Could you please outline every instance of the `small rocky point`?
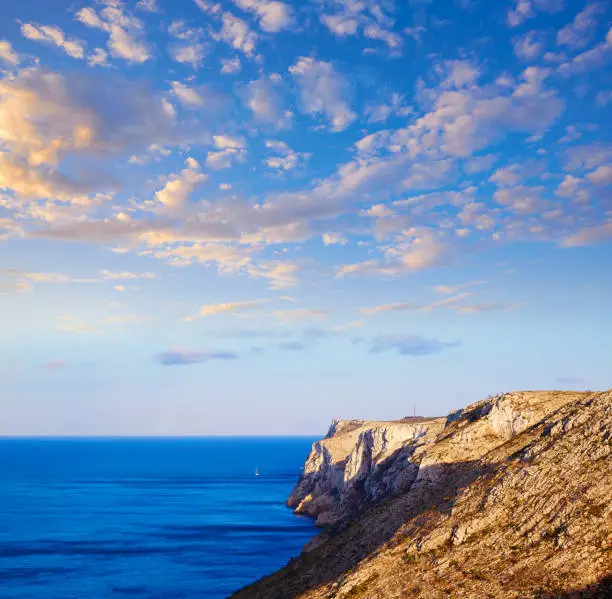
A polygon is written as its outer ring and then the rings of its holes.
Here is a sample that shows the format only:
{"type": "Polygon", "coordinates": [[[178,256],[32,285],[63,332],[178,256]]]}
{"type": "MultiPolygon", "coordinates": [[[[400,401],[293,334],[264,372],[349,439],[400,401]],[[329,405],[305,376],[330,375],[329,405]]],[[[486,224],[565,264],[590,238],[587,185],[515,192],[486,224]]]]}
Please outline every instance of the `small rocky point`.
{"type": "Polygon", "coordinates": [[[612,392],[577,392],[541,391],[508,393],[484,400],[442,418],[407,418],[401,421],[335,421],[324,439],[313,444],[302,475],[287,503],[296,513],[311,516],[322,529],[297,558],[276,573],[234,594],[235,599],[288,599],[513,598],[563,599],[612,598],[612,392]]]}

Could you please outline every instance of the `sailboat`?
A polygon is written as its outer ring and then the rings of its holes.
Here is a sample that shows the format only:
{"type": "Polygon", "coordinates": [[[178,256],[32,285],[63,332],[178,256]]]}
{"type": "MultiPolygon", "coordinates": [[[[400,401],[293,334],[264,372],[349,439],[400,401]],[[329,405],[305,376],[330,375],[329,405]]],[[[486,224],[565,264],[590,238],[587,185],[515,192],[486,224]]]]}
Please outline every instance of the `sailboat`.
{"type": "Polygon", "coordinates": [[[255,475],[256,477],[260,475],[257,466],[255,469],[255,475]]]}

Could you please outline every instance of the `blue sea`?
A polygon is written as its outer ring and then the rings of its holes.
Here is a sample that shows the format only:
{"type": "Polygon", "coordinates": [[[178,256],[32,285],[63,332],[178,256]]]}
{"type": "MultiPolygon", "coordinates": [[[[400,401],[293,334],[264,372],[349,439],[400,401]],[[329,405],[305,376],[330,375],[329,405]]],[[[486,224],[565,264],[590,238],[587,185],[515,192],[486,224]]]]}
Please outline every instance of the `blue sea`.
{"type": "Polygon", "coordinates": [[[310,520],[293,515],[283,504],[297,480],[313,439],[299,438],[185,438],[181,439],[0,439],[0,597],[12,599],[128,598],[141,599],[220,599],[284,565],[317,531],[310,520]]]}

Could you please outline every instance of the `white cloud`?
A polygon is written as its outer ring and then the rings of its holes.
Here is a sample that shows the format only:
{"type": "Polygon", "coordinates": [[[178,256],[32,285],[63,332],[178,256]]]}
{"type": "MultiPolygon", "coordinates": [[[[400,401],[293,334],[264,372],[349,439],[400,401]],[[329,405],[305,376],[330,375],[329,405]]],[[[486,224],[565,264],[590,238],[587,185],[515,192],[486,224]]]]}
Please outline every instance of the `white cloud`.
{"type": "Polygon", "coordinates": [[[272,126],[275,129],[282,129],[288,127],[291,122],[291,113],[284,108],[284,100],[282,96],[277,83],[269,78],[264,76],[247,84],[244,89],[243,97],[246,105],[252,112],[256,121],[260,123],[272,126]]]}
{"type": "Polygon", "coordinates": [[[156,0],[138,0],[136,5],[136,9],[146,12],[153,13],[157,13],[162,12],[156,0]]]}
{"type": "Polygon", "coordinates": [[[594,171],[587,175],[587,179],[593,184],[597,186],[605,186],[612,185],[612,164],[600,166],[594,171]]]}
{"type": "Polygon", "coordinates": [[[183,318],[183,322],[190,322],[195,320],[201,318],[224,314],[234,315],[240,312],[260,307],[263,304],[267,302],[267,300],[248,300],[250,301],[232,302],[202,305],[195,316],[191,316],[183,318]]]}
{"type": "Polygon", "coordinates": [[[515,27],[536,16],[537,12],[545,12],[551,14],[557,13],[564,8],[565,0],[513,0],[515,6],[507,13],[507,22],[511,27],[515,27]]]}
{"type": "Polygon", "coordinates": [[[370,4],[359,2],[344,2],[332,0],[323,4],[323,10],[319,17],[322,24],[334,35],[341,37],[357,35],[361,33],[365,38],[382,41],[387,45],[394,55],[399,56],[403,43],[402,36],[392,30],[395,20],[383,11],[392,9],[390,5],[370,4]]]}
{"type": "Polygon", "coordinates": [[[247,151],[246,141],[242,138],[222,135],[213,136],[214,144],[218,151],[208,153],[206,161],[206,166],[212,169],[217,170],[228,168],[233,164],[237,162],[241,162],[246,159],[247,151]]]}
{"type": "Polygon", "coordinates": [[[5,40],[0,40],[0,61],[1,61],[11,66],[17,66],[20,62],[20,58],[18,53],[14,49],[9,41],[5,40]]]}
{"type": "Polygon", "coordinates": [[[536,39],[537,33],[534,31],[530,31],[522,36],[514,38],[513,42],[515,55],[520,59],[527,61],[532,61],[540,56],[544,48],[544,44],[536,39]]]}
{"type": "Polygon", "coordinates": [[[586,51],[579,54],[567,62],[560,64],[557,70],[560,74],[566,77],[582,74],[605,66],[612,58],[612,28],[610,28],[605,41],[586,51]]]}
{"type": "Polygon", "coordinates": [[[258,18],[260,26],[264,31],[274,33],[290,27],[294,24],[293,12],[290,6],[286,3],[275,0],[234,0],[235,4],[244,10],[254,13],[258,18]]]}
{"type": "Polygon", "coordinates": [[[558,32],[557,37],[557,44],[569,46],[574,49],[583,47],[589,43],[598,24],[598,17],[604,10],[604,6],[597,1],[586,6],[581,12],[577,14],[573,21],[558,32]]]}
{"type": "Polygon", "coordinates": [[[14,77],[0,80],[0,128],[3,144],[9,151],[0,153],[0,187],[11,189],[24,196],[35,198],[58,198],[83,202],[83,198],[103,184],[98,177],[87,178],[86,173],[77,173],[71,176],[65,174],[58,168],[66,157],[77,155],[104,156],[157,143],[168,143],[175,134],[175,118],[166,110],[164,98],[144,86],[119,80],[118,85],[110,88],[106,81],[82,74],[61,74],[35,69],[24,69],[14,77]],[[82,93],[85,86],[89,93],[82,93]]]}
{"type": "Polygon", "coordinates": [[[336,244],[339,245],[346,245],[348,242],[348,240],[344,234],[335,232],[330,232],[322,234],[322,240],[324,245],[327,246],[336,244]]]}
{"type": "Polygon", "coordinates": [[[222,68],[221,71],[222,74],[234,74],[240,72],[241,68],[241,63],[240,59],[236,57],[232,59],[221,59],[222,68]]]}
{"type": "Polygon", "coordinates": [[[53,26],[42,26],[32,23],[24,23],[21,27],[21,32],[24,37],[31,40],[54,45],[62,50],[71,57],[77,59],[82,59],[85,55],[85,41],[75,38],[67,38],[64,33],[59,27],[53,26]]]}
{"type": "Polygon", "coordinates": [[[100,48],[96,48],[87,58],[88,64],[91,66],[106,66],[108,59],[108,53],[104,49],[100,48]]]}
{"type": "Polygon", "coordinates": [[[107,33],[109,37],[107,46],[110,54],[115,57],[134,63],[143,63],[152,57],[150,49],[144,38],[144,26],[141,20],[134,16],[124,12],[124,5],[117,3],[108,4],[98,12],[90,7],[83,8],[76,13],[76,20],[89,27],[99,29],[107,33]]]}
{"type": "Polygon", "coordinates": [[[169,47],[170,54],[176,62],[184,64],[189,64],[194,70],[199,68],[203,64],[206,52],[204,44],[200,43],[189,43],[182,45],[174,45],[169,47]]]}
{"type": "Polygon", "coordinates": [[[206,53],[206,47],[202,40],[204,33],[202,29],[194,29],[187,26],[183,20],[174,20],[169,27],[169,34],[174,37],[177,41],[168,47],[168,51],[171,57],[177,62],[183,64],[189,64],[195,70],[202,66],[206,53]]]}
{"type": "Polygon", "coordinates": [[[349,88],[348,83],[342,76],[337,73],[331,63],[316,60],[309,57],[300,57],[294,65],[290,67],[289,71],[296,79],[300,87],[300,96],[303,109],[306,113],[313,115],[318,114],[325,115],[333,131],[341,131],[345,129],[356,119],[356,115],[351,109],[349,103],[349,88]]]}
{"type": "Polygon", "coordinates": [[[251,58],[254,54],[258,38],[257,34],[251,30],[246,22],[228,12],[224,12],[222,18],[222,28],[217,38],[227,43],[235,49],[240,51],[251,58]]]}
{"type": "Polygon", "coordinates": [[[284,142],[276,140],[266,140],[266,148],[272,150],[277,155],[266,158],[265,163],[270,169],[286,171],[292,170],[301,165],[305,164],[310,155],[307,153],[295,152],[284,142]]]}
{"type": "Polygon", "coordinates": [[[180,212],[186,207],[190,196],[207,178],[206,174],[201,173],[199,163],[191,157],[186,159],[185,163],[185,167],[180,173],[171,175],[163,188],[155,193],[156,200],[162,204],[164,210],[172,212],[180,212]]]}
{"type": "Polygon", "coordinates": [[[100,273],[104,279],[111,280],[123,280],[146,279],[154,279],[156,274],[152,272],[136,273],[125,271],[111,271],[106,269],[102,269],[100,273]]]}
{"type": "Polygon", "coordinates": [[[183,105],[194,107],[201,106],[204,104],[204,99],[198,90],[176,81],[171,82],[172,92],[183,105]]]}
{"type": "Polygon", "coordinates": [[[390,117],[395,116],[405,117],[409,115],[413,112],[413,109],[405,103],[405,99],[400,93],[392,93],[389,101],[381,104],[373,104],[366,107],[365,113],[368,123],[379,123],[386,122],[390,117]]]}
{"type": "Polygon", "coordinates": [[[564,238],[560,244],[564,247],[574,247],[585,246],[608,240],[608,239],[612,238],[612,220],[604,223],[584,228],[564,238]]]}

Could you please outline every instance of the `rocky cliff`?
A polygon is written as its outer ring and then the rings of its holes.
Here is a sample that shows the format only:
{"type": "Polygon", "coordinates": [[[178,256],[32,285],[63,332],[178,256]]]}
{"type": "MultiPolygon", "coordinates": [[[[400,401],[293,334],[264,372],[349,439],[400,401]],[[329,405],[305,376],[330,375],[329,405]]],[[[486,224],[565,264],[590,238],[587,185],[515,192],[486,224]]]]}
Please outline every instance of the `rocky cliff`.
{"type": "Polygon", "coordinates": [[[314,444],[302,476],[288,502],[299,512],[315,516],[320,524],[331,524],[286,568],[235,595],[241,599],[326,599],[393,599],[403,597],[497,597],[612,597],[609,576],[612,572],[612,393],[522,392],[501,395],[476,403],[443,419],[391,422],[344,421],[333,424],[326,438],[314,444]]]}

